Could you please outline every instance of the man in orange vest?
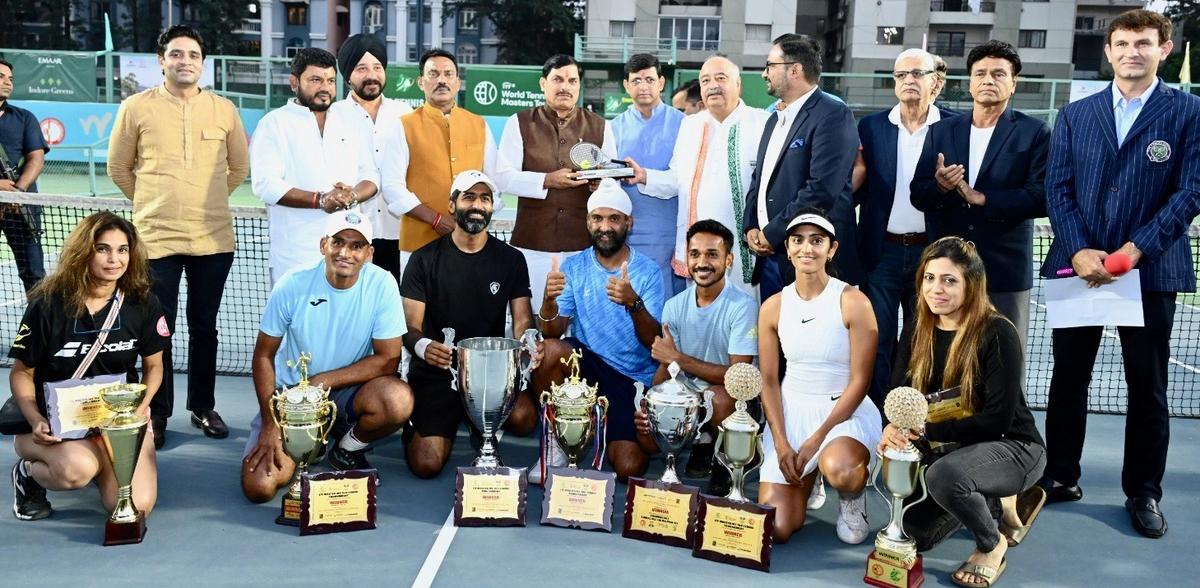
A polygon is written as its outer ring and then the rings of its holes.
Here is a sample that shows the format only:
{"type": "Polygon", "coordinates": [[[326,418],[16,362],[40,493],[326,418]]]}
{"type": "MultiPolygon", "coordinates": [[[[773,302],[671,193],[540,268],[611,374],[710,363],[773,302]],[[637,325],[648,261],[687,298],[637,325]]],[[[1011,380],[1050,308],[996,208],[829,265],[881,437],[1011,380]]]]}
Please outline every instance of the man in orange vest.
{"type": "Polygon", "coordinates": [[[420,59],[418,85],[425,94],[425,104],[401,117],[407,147],[391,149],[382,173],[383,192],[390,212],[401,218],[400,239],[400,259],[401,273],[413,251],[453,231],[456,224],[447,199],[454,177],[466,170],[482,170],[486,175],[493,172],[497,146],[484,119],[457,106],[456,98],[461,86],[457,61],[454,55],[441,49],[430,49],[420,59]]]}

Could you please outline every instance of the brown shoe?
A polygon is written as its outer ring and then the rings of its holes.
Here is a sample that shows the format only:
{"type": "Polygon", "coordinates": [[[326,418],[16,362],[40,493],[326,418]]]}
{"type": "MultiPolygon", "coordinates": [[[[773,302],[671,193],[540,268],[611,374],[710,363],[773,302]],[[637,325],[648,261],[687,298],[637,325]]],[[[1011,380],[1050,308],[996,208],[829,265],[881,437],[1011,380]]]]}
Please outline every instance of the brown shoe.
{"type": "Polygon", "coordinates": [[[191,422],[193,426],[202,430],[207,437],[219,439],[226,438],[229,434],[229,430],[220,415],[214,410],[209,410],[191,414],[191,422]]]}

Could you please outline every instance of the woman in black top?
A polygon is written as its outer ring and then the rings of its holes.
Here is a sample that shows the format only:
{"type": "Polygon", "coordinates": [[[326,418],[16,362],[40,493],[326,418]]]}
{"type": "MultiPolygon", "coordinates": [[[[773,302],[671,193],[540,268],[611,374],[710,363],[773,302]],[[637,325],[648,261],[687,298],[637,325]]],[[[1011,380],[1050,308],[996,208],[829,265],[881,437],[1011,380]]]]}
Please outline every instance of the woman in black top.
{"type": "MultiPolygon", "coordinates": [[[[37,520],[53,514],[45,491],[78,489],[96,480],[106,509],[115,508],[117,487],[110,460],[98,434],[72,441],[53,436],[48,420],[44,384],[71,378],[102,331],[118,290],[125,298],[101,350],[82,377],[125,373],[126,381],[137,382],[136,361],[141,357],[146,395],[137,413],[148,416],[150,402],[163,379],[162,352],[170,342],[166,319],[150,292],[147,256],[132,224],[107,210],[84,218],[65,241],[56,271],[42,280],[34,289],[9,355],[16,360],[9,376],[12,394],[33,432],[16,436],[14,446],[20,459],[11,472],[14,485],[14,515],[20,520],[37,520]]],[[[147,515],[156,503],[156,468],[152,433],[145,438],[132,483],[133,501],[137,508],[147,515]]]]}
{"type": "MultiPolygon", "coordinates": [[[[988,301],[985,268],[973,244],[955,236],[938,240],[925,250],[916,279],[921,298],[916,307],[915,325],[902,338],[892,386],[911,386],[926,394],[959,386],[964,406],[972,408],[970,416],[926,425],[922,436],[929,441],[959,445],[930,465],[925,477],[934,505],[909,511],[904,523],[925,550],[962,524],[975,535],[976,550],[951,578],[961,586],[990,586],[1004,569],[1006,548],[1024,535],[1042,501],[1035,498],[1023,521],[1017,511],[1017,494],[1033,486],[1045,467],[1045,446],[1024,399],[1022,384],[1023,353],[1015,327],[988,301]],[[987,501],[1000,501],[1001,513],[998,523],[987,501]]],[[[900,448],[923,432],[902,430],[888,423],[878,449],[900,448]]]]}

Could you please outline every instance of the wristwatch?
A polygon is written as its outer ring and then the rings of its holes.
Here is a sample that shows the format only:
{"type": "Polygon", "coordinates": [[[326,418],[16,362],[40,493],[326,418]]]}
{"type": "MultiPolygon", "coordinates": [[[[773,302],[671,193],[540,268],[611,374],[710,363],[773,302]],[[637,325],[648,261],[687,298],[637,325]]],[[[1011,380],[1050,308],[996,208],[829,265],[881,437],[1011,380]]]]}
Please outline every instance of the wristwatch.
{"type": "Polygon", "coordinates": [[[643,300],[641,297],[637,297],[632,305],[626,307],[626,311],[631,315],[635,314],[645,309],[645,305],[643,300]]]}

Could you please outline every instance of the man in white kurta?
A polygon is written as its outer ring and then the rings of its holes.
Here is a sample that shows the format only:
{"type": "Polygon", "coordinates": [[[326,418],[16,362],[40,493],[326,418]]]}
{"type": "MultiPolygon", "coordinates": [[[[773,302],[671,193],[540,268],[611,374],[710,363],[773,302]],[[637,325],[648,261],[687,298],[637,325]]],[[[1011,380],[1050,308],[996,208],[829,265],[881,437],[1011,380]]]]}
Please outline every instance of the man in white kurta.
{"type": "Polygon", "coordinates": [[[250,156],[253,192],[267,205],[270,241],[269,267],[272,285],[293,268],[316,263],[322,256],[319,247],[312,245],[320,241],[328,214],[371,198],[377,190],[379,179],[367,144],[358,136],[355,123],[329,109],[336,86],[335,60],[333,55],[321,49],[310,48],[300,51],[293,63],[292,84],[296,97],[285,105],[265,115],[258,124],[251,141],[250,156]]]}
{"type": "MultiPolygon", "coordinates": [[[[706,109],[685,118],[680,128],[669,170],[647,170],[647,183],[642,189],[644,193],[661,197],[678,193],[679,202],[675,239],[676,244],[673,265],[677,276],[687,277],[685,239],[688,228],[698,220],[709,219],[717,220],[737,235],[742,223],[745,193],[756,161],[758,143],[769,112],[751,107],[741,100],[740,73],[736,65],[724,57],[713,56],[704,63],[699,80],[706,109]]],[[[754,258],[740,237],[734,249],[734,263],[727,276],[729,283],[749,292],[755,291],[751,281],[754,258]]]]}

